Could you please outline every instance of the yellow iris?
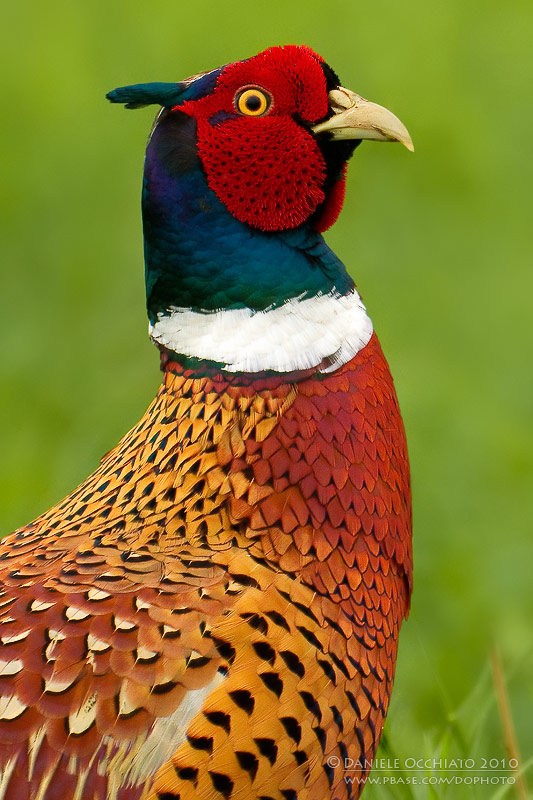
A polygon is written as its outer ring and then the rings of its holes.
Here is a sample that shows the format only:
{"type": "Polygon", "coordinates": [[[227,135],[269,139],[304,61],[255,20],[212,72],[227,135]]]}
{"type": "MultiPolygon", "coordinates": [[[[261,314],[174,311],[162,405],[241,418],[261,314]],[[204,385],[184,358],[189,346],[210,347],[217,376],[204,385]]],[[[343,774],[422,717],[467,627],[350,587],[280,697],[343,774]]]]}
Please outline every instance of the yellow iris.
{"type": "Polygon", "coordinates": [[[248,88],[237,94],[236,101],[236,106],[238,111],[244,115],[253,116],[259,116],[265,113],[269,107],[271,98],[265,92],[258,88],[248,88]]]}

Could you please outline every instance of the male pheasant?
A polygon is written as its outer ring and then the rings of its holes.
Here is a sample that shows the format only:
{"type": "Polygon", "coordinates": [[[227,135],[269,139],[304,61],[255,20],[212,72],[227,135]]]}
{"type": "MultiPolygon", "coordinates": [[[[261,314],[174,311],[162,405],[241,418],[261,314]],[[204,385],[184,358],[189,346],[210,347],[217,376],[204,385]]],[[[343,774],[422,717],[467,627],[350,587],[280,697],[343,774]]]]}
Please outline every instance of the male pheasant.
{"type": "Polygon", "coordinates": [[[130,106],[162,105],[147,148],[143,193],[147,296],[151,336],[161,352],[163,384],[145,415],[82,485],[56,506],[1,544],[0,639],[0,800],[343,800],[358,797],[379,741],[391,691],[400,625],[408,610],[411,579],[409,472],[404,432],[390,373],[371,323],[350,276],[319,233],[334,223],[343,202],[346,162],[362,139],[399,140],[412,150],[410,136],[395,115],[342,87],[333,70],[309,48],[287,45],[177,83],[128,86],[109,93],[109,100],[130,106]]]}

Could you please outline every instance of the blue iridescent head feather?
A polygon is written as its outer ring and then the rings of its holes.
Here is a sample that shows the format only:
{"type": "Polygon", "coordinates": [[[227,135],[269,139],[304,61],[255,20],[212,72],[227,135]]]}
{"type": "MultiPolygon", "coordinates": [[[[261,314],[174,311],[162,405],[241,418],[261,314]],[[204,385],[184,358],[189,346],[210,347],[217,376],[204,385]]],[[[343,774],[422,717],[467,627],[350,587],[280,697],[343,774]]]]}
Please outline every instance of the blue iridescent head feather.
{"type": "Polygon", "coordinates": [[[127,109],[135,109],[155,104],[165,107],[172,107],[190,100],[195,100],[206,95],[212,91],[220,74],[224,68],[222,67],[178,83],[155,82],[138,84],[115,88],[105,96],[111,103],[124,104],[127,109]]]}

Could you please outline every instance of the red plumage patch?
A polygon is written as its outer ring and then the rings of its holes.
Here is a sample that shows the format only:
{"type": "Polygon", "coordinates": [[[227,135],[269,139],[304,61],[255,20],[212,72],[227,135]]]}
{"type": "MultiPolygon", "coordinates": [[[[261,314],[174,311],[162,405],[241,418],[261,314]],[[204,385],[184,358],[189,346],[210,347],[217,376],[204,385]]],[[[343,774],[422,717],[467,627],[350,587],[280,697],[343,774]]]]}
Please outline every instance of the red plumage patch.
{"type": "Polygon", "coordinates": [[[346,189],[346,179],[347,165],[345,164],[343,168],[343,175],[341,179],[334,184],[329,193],[318,217],[315,223],[315,229],[319,232],[323,232],[331,227],[336,221],[342,209],[344,201],[346,189]]]}
{"type": "Polygon", "coordinates": [[[271,92],[274,99],[271,113],[280,115],[296,113],[307,122],[314,123],[328,115],[328,102],[325,76],[321,65],[324,61],[307,46],[288,46],[270,48],[249,59],[234,64],[225,69],[219,78],[216,91],[202,102],[216,98],[225,90],[229,91],[233,103],[233,92],[246,85],[259,85],[271,92]]]}
{"type": "Polygon", "coordinates": [[[215,127],[204,121],[198,123],[198,148],[210,187],[233,215],[238,219],[260,229],[272,231],[296,227],[304,222],[324,199],[323,185],[326,171],[323,157],[313,138],[291,119],[271,116],[263,118],[244,118],[232,120],[215,127]]]}
{"type": "Polygon", "coordinates": [[[210,188],[236,218],[262,230],[274,231],[293,228],[303,223],[324,202],[325,160],[313,136],[295,118],[311,124],[325,118],[329,112],[326,81],[319,57],[306,47],[289,46],[272,48],[248,60],[231,65],[223,71],[213,92],[200,100],[187,102],[178,108],[196,119],[198,126],[198,148],[210,188]],[[273,98],[267,111],[262,117],[237,114],[235,100],[238,91],[255,85],[266,91],[273,98]]]}

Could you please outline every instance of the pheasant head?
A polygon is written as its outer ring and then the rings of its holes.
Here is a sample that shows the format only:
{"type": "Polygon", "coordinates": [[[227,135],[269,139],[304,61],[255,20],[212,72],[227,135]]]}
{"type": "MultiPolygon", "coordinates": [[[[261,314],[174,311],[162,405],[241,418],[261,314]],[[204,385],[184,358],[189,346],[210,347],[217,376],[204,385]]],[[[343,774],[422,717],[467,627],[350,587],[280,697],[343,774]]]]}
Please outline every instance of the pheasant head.
{"type": "MultiPolygon", "coordinates": [[[[247,315],[301,301],[337,295],[344,298],[353,291],[353,283],[340,262],[326,246],[319,233],[334,224],[343,204],[347,161],[363,139],[400,142],[412,150],[412,141],[404,125],[389,111],[344,88],[333,69],[307,46],[272,47],[252,58],[197,75],[179,83],[149,83],[115,89],[107,97],[131,109],[150,104],[161,104],[147,148],[143,195],[147,301],[152,336],[161,349],[183,359],[193,358],[235,370],[247,365],[257,371],[316,366],[335,351],[307,354],[304,340],[300,359],[283,360],[281,353],[262,359],[254,358],[244,340],[257,337],[251,328],[235,324],[247,315]],[[240,315],[226,315],[226,328],[215,338],[211,324],[202,343],[188,333],[214,321],[205,314],[241,309],[240,315]],[[242,352],[232,352],[226,336],[228,325],[239,332],[242,352]],[[226,340],[226,350],[213,346],[214,338],[226,340]]],[[[323,302],[311,308],[320,322],[323,302]]]]}

